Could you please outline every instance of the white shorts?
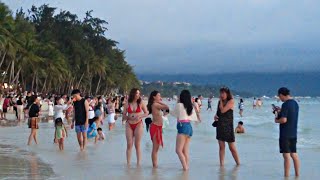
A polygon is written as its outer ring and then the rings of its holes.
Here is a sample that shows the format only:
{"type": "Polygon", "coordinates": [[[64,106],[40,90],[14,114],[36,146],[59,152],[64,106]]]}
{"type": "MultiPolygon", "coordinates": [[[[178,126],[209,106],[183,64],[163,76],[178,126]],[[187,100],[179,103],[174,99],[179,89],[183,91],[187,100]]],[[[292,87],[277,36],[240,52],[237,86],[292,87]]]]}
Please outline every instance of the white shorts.
{"type": "Polygon", "coordinates": [[[115,113],[110,113],[112,114],[108,114],[107,119],[108,123],[115,123],[115,113]]]}

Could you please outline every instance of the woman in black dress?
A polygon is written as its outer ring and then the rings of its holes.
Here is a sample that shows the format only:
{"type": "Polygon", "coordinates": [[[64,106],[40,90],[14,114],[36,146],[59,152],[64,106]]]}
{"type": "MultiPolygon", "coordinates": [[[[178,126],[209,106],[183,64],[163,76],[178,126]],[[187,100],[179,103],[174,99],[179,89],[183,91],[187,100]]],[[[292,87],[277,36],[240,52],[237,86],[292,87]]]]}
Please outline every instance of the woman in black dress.
{"type": "Polygon", "coordinates": [[[219,144],[219,149],[220,165],[224,167],[225,147],[225,142],[227,142],[229,146],[229,148],[235,161],[237,165],[240,165],[240,162],[237,150],[235,144],[235,138],[233,124],[233,118],[234,100],[230,91],[228,87],[224,87],[220,89],[220,100],[218,104],[217,112],[214,118],[216,122],[217,126],[216,131],[216,139],[218,140],[219,144]]]}

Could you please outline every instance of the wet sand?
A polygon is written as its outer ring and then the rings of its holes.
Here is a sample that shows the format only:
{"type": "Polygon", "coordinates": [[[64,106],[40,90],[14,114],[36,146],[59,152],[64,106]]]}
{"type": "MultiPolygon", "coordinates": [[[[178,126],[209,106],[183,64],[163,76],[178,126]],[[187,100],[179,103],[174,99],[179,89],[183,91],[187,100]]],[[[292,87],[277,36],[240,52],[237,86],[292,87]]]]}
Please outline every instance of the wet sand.
{"type": "Polygon", "coordinates": [[[0,179],[44,179],[53,178],[54,174],[53,170],[51,166],[41,161],[34,153],[28,152],[12,146],[6,145],[0,145],[0,179]]]}

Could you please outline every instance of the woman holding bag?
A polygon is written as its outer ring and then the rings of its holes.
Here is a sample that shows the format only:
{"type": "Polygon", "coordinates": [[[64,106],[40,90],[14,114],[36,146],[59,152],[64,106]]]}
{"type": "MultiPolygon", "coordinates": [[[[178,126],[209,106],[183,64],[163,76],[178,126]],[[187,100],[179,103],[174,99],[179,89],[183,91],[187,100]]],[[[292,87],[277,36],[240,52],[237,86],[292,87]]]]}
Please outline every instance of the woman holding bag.
{"type": "Polygon", "coordinates": [[[214,120],[213,126],[216,127],[216,140],[217,138],[219,144],[219,148],[220,166],[224,166],[225,150],[225,142],[227,142],[229,146],[229,148],[235,161],[237,165],[240,165],[240,162],[237,150],[235,144],[235,138],[233,124],[233,118],[234,100],[232,96],[231,92],[228,87],[224,87],[220,89],[220,100],[218,104],[217,112],[214,118],[215,122],[214,120]]]}
{"type": "Polygon", "coordinates": [[[185,171],[189,169],[189,146],[191,138],[193,134],[193,130],[191,125],[191,121],[197,121],[197,116],[192,104],[190,91],[186,90],[183,90],[180,95],[180,97],[179,101],[175,107],[171,114],[177,118],[177,131],[178,131],[176,139],[176,152],[180,160],[183,167],[184,172],[185,171]]]}

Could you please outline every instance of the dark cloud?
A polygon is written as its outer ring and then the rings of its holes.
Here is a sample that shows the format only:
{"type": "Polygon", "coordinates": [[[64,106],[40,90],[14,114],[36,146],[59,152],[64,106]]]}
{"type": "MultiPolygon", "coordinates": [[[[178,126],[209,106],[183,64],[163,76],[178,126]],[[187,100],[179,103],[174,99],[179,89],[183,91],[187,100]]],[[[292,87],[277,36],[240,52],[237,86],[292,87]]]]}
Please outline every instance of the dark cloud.
{"type": "Polygon", "coordinates": [[[210,0],[195,1],[175,0],[163,0],[159,1],[147,0],[110,0],[106,1],[96,0],[72,0],[64,1],[60,0],[48,1],[40,0],[34,1],[8,0],[4,3],[9,4],[11,8],[15,9],[21,6],[27,8],[34,4],[38,5],[47,3],[60,8],[69,10],[80,15],[89,10],[94,10],[94,15],[106,19],[109,23],[109,31],[106,35],[120,42],[120,47],[126,50],[129,63],[133,65],[137,72],[166,72],[170,73],[181,72],[188,72],[255,71],[307,71],[320,70],[320,57],[319,50],[320,34],[318,30],[320,26],[319,22],[320,14],[319,7],[320,1],[312,0],[299,1],[295,0],[246,0],[242,1],[232,0],[228,1],[210,0]],[[155,64],[158,69],[152,68],[155,64]]]}

